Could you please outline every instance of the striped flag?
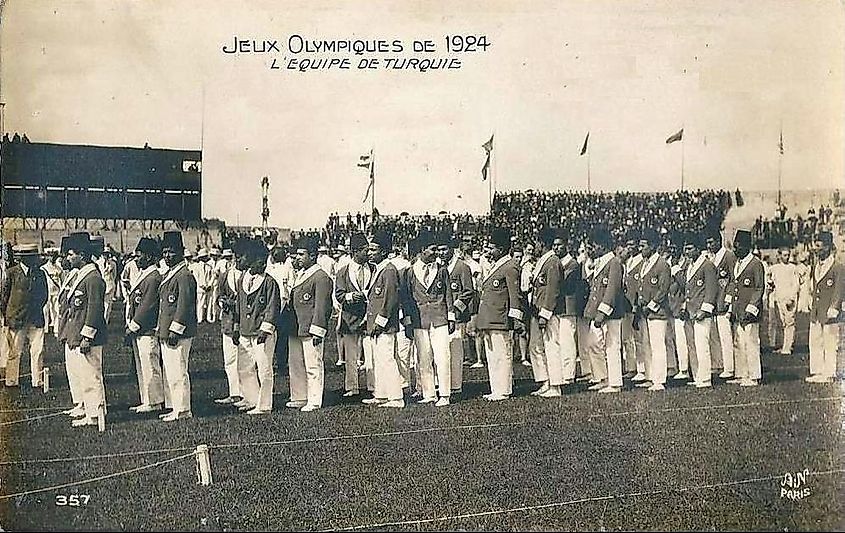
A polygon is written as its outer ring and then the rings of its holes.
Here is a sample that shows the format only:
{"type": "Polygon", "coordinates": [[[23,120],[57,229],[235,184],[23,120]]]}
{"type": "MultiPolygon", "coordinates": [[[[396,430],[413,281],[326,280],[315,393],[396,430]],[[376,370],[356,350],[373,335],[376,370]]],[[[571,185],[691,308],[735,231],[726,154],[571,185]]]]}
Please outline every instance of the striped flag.
{"type": "Polygon", "coordinates": [[[489,169],[491,157],[491,153],[493,149],[493,134],[487,142],[482,145],[482,147],[486,152],[486,159],[484,164],[482,168],[482,181],[486,181],[489,169]]]}
{"type": "Polygon", "coordinates": [[[582,156],[586,154],[588,149],[588,142],[590,133],[588,132],[585,137],[584,142],[579,155],[582,156]]]}
{"type": "Polygon", "coordinates": [[[666,144],[670,144],[677,141],[681,141],[683,138],[683,133],[684,129],[682,128],[676,133],[672,135],[668,138],[665,140],[666,144]]]}

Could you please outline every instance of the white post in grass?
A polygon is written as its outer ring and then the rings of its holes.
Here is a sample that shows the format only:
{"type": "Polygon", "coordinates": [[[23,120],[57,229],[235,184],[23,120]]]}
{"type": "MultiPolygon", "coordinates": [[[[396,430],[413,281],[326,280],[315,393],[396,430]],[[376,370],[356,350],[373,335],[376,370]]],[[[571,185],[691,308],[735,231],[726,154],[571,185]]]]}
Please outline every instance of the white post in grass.
{"type": "Polygon", "coordinates": [[[42,381],[43,393],[49,392],[50,388],[50,373],[48,367],[44,367],[42,373],[43,373],[42,377],[42,381]]]}
{"type": "Polygon", "coordinates": [[[207,445],[202,444],[197,446],[195,455],[196,459],[197,483],[204,486],[212,485],[213,481],[210,460],[209,449],[207,445]]]}
{"type": "Polygon", "coordinates": [[[98,418],[98,426],[99,432],[103,433],[105,431],[106,425],[105,417],[104,406],[100,406],[98,415],[97,420],[98,418]]]}

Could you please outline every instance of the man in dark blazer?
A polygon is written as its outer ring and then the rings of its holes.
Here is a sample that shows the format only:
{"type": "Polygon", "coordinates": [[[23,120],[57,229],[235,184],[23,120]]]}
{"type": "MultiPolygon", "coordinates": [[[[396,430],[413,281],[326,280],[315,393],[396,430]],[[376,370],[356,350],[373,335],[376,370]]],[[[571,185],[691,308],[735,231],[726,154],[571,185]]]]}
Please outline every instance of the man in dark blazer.
{"type": "MultiPolygon", "coordinates": [[[[538,350],[532,354],[531,363],[535,382],[542,386],[531,394],[546,398],[561,396],[561,388],[564,383],[564,360],[562,338],[561,317],[565,310],[563,265],[553,249],[556,233],[554,229],[546,227],[540,230],[536,246],[538,257],[531,276],[531,289],[528,297],[531,325],[531,329],[540,332],[544,350],[538,350]]],[[[571,359],[574,373],[574,352],[571,359]]],[[[574,328],[571,337],[574,345],[574,328]]],[[[568,345],[568,352],[573,347],[568,345]]]]}
{"type": "Polygon", "coordinates": [[[158,319],[159,305],[159,290],[162,277],[158,271],[157,264],[160,258],[160,249],[157,241],[148,237],[141,237],[135,251],[137,264],[140,271],[132,283],[126,304],[128,308],[127,313],[128,320],[126,332],[132,343],[135,359],[141,403],[129,409],[137,413],[142,413],[161,410],[164,402],[164,384],[160,360],[160,346],[155,334],[158,319]]]}
{"type": "Polygon", "coordinates": [[[835,260],[833,238],[832,233],[824,231],[819,233],[814,240],[814,247],[817,261],[811,276],[813,295],[810,312],[810,354],[809,367],[810,375],[805,380],[811,383],[831,383],[835,379],[837,370],[837,355],[841,324],[844,313],[843,302],[845,295],[845,267],[835,260]]]}
{"type": "Polygon", "coordinates": [[[162,280],[160,287],[159,310],[157,330],[169,395],[172,402],[172,412],[159,417],[166,422],[171,422],[192,417],[191,406],[191,389],[188,365],[190,349],[197,330],[197,294],[196,281],[188,268],[184,258],[184,247],[181,233],[177,231],[166,231],[163,236],[162,247],[162,255],[168,269],[162,280]]]}
{"type": "Polygon", "coordinates": [[[576,362],[578,354],[577,342],[578,320],[582,319],[587,296],[587,287],[583,278],[583,267],[577,260],[577,244],[566,229],[561,228],[556,231],[553,243],[553,249],[560,260],[562,271],[562,287],[563,309],[559,316],[561,324],[560,343],[563,362],[563,385],[575,383],[576,362]]]}
{"type": "MultiPolygon", "coordinates": [[[[334,292],[336,300],[341,308],[339,317],[338,342],[339,360],[345,361],[344,398],[359,395],[359,381],[358,362],[363,351],[363,338],[365,334],[367,305],[366,294],[373,275],[373,267],[369,264],[368,249],[368,241],[363,233],[356,233],[350,236],[350,250],[352,254],[351,260],[341,266],[336,275],[334,292]]],[[[372,360],[366,360],[364,364],[368,389],[372,392],[374,388],[372,360]]]]}
{"type": "Polygon", "coordinates": [[[85,416],[72,421],[73,427],[96,426],[105,416],[105,394],[102,370],[102,349],[106,342],[107,333],[104,312],[105,283],[97,267],[92,260],[90,238],[88,232],[79,232],[70,235],[67,244],[69,265],[78,271],[67,292],[68,304],[65,308],[62,335],[66,340],[69,357],[74,360],[85,416]]]}
{"type": "Polygon", "coordinates": [[[640,242],[640,249],[643,259],[643,264],[640,272],[639,287],[635,312],[640,318],[640,327],[647,327],[650,356],[646,359],[647,381],[642,385],[650,383],[648,390],[654,392],[664,390],[667,372],[667,359],[666,338],[668,322],[672,317],[668,297],[671,281],[671,272],[668,264],[658,251],[660,237],[653,228],[644,228],[640,242]]]}
{"type": "Polygon", "coordinates": [[[684,301],[682,311],[686,332],[694,339],[694,349],[690,351],[690,364],[694,380],[693,384],[698,388],[706,388],[711,386],[711,331],[714,326],[714,316],[719,289],[716,269],[703,245],[701,236],[697,233],[686,234],[684,252],[687,258],[688,265],[684,273],[684,301]]]}
{"type": "Polygon", "coordinates": [[[467,326],[470,321],[475,309],[476,295],[473,276],[470,267],[459,257],[455,250],[460,246],[460,241],[455,240],[450,232],[441,232],[437,237],[439,261],[446,267],[449,277],[450,288],[453,298],[456,325],[455,330],[450,336],[451,382],[451,390],[452,396],[462,391],[464,352],[467,326]]]}
{"type": "MultiPolygon", "coordinates": [[[[313,237],[303,237],[293,244],[297,274],[291,288],[290,301],[292,313],[292,323],[291,334],[289,338],[291,402],[297,404],[304,401],[301,411],[307,412],[322,408],[324,385],[324,360],[325,338],[328,332],[333,307],[332,298],[332,280],[323,268],[317,263],[318,243],[313,237]]],[[[354,366],[356,359],[352,358],[347,364],[354,366]]]]}
{"type": "Polygon", "coordinates": [[[246,240],[238,238],[232,246],[224,252],[224,257],[230,255],[232,259],[220,273],[217,283],[217,303],[221,334],[224,370],[227,378],[227,393],[225,397],[214,399],[215,403],[240,407],[246,405],[242,395],[238,365],[239,342],[238,323],[238,289],[241,283],[243,274],[248,267],[244,247],[246,240]]]}
{"type": "Polygon", "coordinates": [[[718,289],[715,314],[714,327],[711,331],[711,355],[713,368],[722,368],[719,378],[728,379],[733,378],[735,369],[733,326],[730,322],[727,303],[728,287],[732,280],[736,258],[734,251],[724,247],[722,237],[717,230],[713,232],[706,241],[711,260],[716,268],[718,289]]]}
{"type": "Polygon", "coordinates": [[[37,244],[21,244],[15,248],[14,252],[18,259],[17,263],[8,270],[0,297],[0,305],[11,339],[11,347],[6,365],[5,383],[9,388],[18,386],[20,364],[25,344],[29,344],[31,379],[33,388],[41,386],[43,371],[43,355],[45,322],[43,309],[49,297],[46,275],[40,267],[40,258],[37,244]]]}
{"type": "Polygon", "coordinates": [[[763,296],[766,285],[764,268],[762,262],[752,254],[752,234],[749,230],[738,229],[734,239],[734,248],[737,258],[726,300],[728,304],[730,320],[734,327],[735,367],[736,379],[727,381],[745,387],[757,386],[761,377],[760,342],[759,329],[760,313],[763,308],[763,296]]]}
{"type": "Polygon", "coordinates": [[[521,332],[525,330],[524,317],[519,291],[520,268],[510,254],[511,242],[511,231],[504,228],[495,228],[492,232],[488,249],[488,259],[494,263],[481,282],[479,307],[476,326],[484,342],[484,350],[488,358],[488,372],[490,381],[491,393],[483,396],[490,401],[505,400],[511,396],[513,383],[512,360],[513,331],[521,332]]]}

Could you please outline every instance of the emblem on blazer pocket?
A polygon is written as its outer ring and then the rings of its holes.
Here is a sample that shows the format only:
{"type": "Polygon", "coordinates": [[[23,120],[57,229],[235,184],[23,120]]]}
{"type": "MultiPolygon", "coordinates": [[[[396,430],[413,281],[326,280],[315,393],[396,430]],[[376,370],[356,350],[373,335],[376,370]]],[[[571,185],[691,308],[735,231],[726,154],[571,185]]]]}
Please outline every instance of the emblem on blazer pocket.
{"type": "Polygon", "coordinates": [[[458,290],[458,286],[457,282],[452,282],[450,286],[451,290],[455,291],[458,290]]]}
{"type": "Polygon", "coordinates": [[[833,279],[828,279],[826,283],[826,284],[828,287],[832,287],[834,283],[833,279]]]}
{"type": "Polygon", "coordinates": [[[438,289],[443,289],[443,282],[438,280],[436,285],[438,289]]]}
{"type": "Polygon", "coordinates": [[[380,287],[375,287],[374,290],[375,295],[380,296],[382,293],[382,288],[380,287]]]}
{"type": "Polygon", "coordinates": [[[308,302],[311,298],[311,294],[306,292],[302,295],[302,299],[304,302],[308,302]]]}
{"type": "Polygon", "coordinates": [[[73,305],[76,307],[81,307],[83,302],[82,303],[82,299],[78,297],[75,297],[73,301],[73,305]]]}
{"type": "Polygon", "coordinates": [[[492,282],[492,286],[495,288],[499,288],[501,284],[500,281],[501,280],[495,279],[492,282]]]}
{"type": "Polygon", "coordinates": [[[639,278],[639,274],[636,274],[635,272],[634,276],[633,276],[635,280],[638,280],[639,278]]]}
{"type": "Polygon", "coordinates": [[[722,277],[727,277],[728,275],[727,271],[725,270],[721,270],[719,274],[721,278],[722,277]]]}
{"type": "Polygon", "coordinates": [[[140,304],[142,300],[141,296],[139,295],[137,296],[136,296],[134,301],[136,305],[137,304],[140,304]]]}
{"type": "Polygon", "coordinates": [[[602,278],[602,285],[607,286],[609,282],[609,279],[607,277],[603,277],[605,278],[602,278]]]}
{"type": "Polygon", "coordinates": [[[537,281],[538,285],[545,285],[546,281],[545,275],[541,274],[539,276],[538,274],[537,281]]]}
{"type": "Polygon", "coordinates": [[[263,296],[259,296],[258,299],[258,303],[263,305],[264,304],[266,303],[266,298],[263,296]]]}
{"type": "Polygon", "coordinates": [[[696,285],[699,286],[703,286],[704,283],[703,280],[699,279],[698,281],[697,279],[696,285]]]}
{"type": "Polygon", "coordinates": [[[172,294],[171,294],[167,296],[168,303],[172,303],[171,304],[176,302],[176,296],[172,294]]]}
{"type": "Polygon", "coordinates": [[[652,277],[650,278],[650,282],[652,285],[656,285],[658,282],[658,278],[656,277],[652,277]]]}
{"type": "Polygon", "coordinates": [[[743,285],[747,287],[751,285],[751,279],[749,278],[745,278],[743,281],[743,285]]]}
{"type": "Polygon", "coordinates": [[[727,280],[725,279],[720,279],[719,282],[720,286],[724,288],[727,286],[727,280]]]}

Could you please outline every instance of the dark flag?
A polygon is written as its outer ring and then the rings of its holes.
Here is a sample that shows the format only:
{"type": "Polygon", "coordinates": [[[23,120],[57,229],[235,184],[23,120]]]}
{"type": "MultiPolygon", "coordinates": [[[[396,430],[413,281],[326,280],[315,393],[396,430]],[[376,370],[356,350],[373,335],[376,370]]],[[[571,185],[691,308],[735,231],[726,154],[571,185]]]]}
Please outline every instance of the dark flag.
{"type": "Polygon", "coordinates": [[[366,201],[369,196],[374,184],[374,160],[371,149],[370,153],[360,156],[359,160],[358,167],[364,168],[369,170],[370,178],[369,184],[364,197],[362,203],[366,201]]]}
{"type": "Polygon", "coordinates": [[[666,139],[666,144],[670,144],[677,141],[681,141],[683,138],[683,133],[684,129],[683,128],[678,131],[678,132],[666,139]]]}
{"type": "Polygon", "coordinates": [[[491,135],[491,138],[485,143],[482,146],[486,152],[486,159],[484,164],[482,168],[482,181],[486,181],[489,169],[492,149],[493,149],[493,135],[491,135]]]}
{"type": "Polygon", "coordinates": [[[582,156],[586,154],[587,153],[589,136],[589,132],[588,132],[585,137],[584,142],[579,155],[582,156]]]}
{"type": "Polygon", "coordinates": [[[778,146],[780,155],[783,155],[784,153],[783,135],[781,130],[778,146]]]}

